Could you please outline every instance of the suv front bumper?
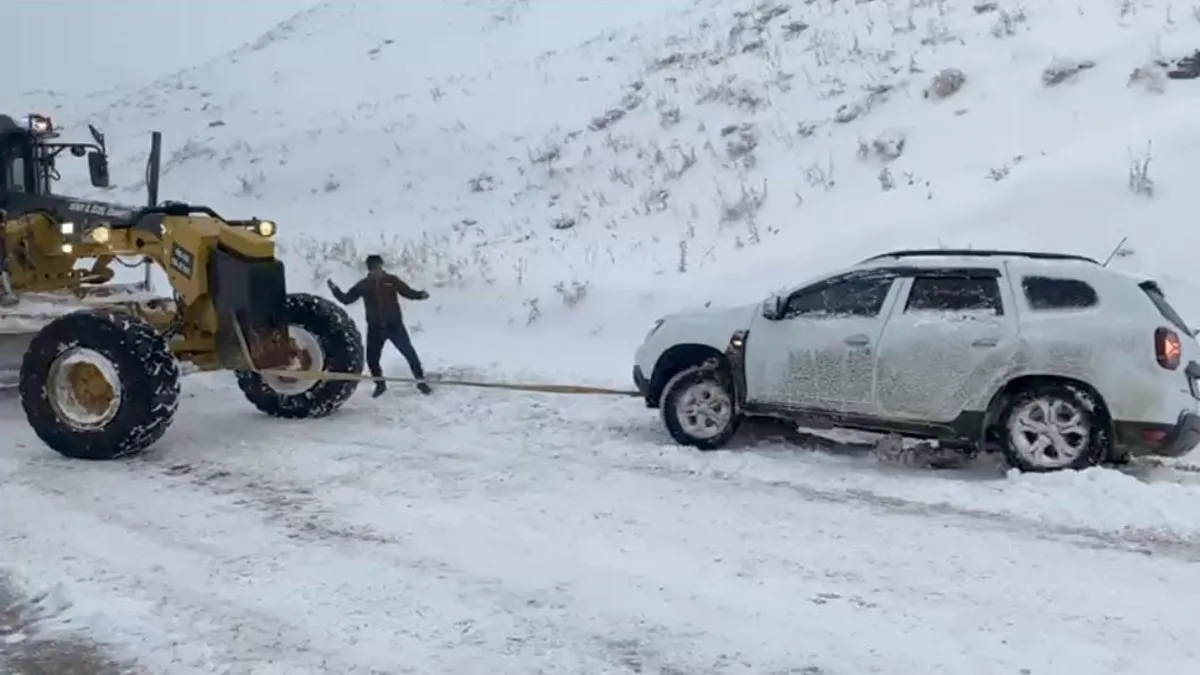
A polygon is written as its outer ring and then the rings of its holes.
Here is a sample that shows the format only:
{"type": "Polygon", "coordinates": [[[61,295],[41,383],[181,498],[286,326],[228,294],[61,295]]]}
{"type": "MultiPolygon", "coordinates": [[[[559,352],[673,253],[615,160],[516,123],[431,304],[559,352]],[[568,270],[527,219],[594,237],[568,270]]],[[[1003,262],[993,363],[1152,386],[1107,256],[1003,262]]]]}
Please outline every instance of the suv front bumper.
{"type": "Polygon", "coordinates": [[[1116,421],[1114,425],[1116,450],[1119,455],[1130,456],[1156,456],[1177,457],[1188,453],[1200,443],[1200,415],[1195,412],[1187,411],[1182,413],[1175,425],[1155,423],[1116,421]]]}
{"type": "Polygon", "coordinates": [[[653,407],[654,403],[649,400],[649,382],[643,373],[641,367],[635,365],[633,369],[632,378],[636,388],[646,402],[647,407],[653,407]]]}

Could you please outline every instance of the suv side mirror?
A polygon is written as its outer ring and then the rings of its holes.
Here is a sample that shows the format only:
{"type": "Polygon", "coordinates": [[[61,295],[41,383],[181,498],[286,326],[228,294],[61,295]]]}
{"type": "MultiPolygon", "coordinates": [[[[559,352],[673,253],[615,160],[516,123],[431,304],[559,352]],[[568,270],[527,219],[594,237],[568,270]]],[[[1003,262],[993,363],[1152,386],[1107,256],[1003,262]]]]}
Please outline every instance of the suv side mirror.
{"type": "Polygon", "coordinates": [[[94,187],[101,188],[106,188],[110,187],[109,171],[107,158],[105,154],[96,151],[92,151],[87,154],[89,172],[91,183],[94,187]]]}
{"type": "Polygon", "coordinates": [[[786,301],[783,296],[777,294],[773,294],[765,300],[762,305],[762,316],[770,321],[778,320],[783,317],[786,301]]]}

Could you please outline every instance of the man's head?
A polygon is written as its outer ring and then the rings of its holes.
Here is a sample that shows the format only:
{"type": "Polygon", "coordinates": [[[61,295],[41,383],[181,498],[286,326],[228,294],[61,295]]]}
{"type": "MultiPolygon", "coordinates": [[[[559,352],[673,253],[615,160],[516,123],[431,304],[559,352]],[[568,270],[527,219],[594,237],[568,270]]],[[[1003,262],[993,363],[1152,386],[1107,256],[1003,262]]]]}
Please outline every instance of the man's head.
{"type": "Polygon", "coordinates": [[[383,272],[384,266],[383,260],[381,256],[377,254],[372,254],[367,256],[366,263],[368,274],[373,275],[377,275],[383,272]]]}

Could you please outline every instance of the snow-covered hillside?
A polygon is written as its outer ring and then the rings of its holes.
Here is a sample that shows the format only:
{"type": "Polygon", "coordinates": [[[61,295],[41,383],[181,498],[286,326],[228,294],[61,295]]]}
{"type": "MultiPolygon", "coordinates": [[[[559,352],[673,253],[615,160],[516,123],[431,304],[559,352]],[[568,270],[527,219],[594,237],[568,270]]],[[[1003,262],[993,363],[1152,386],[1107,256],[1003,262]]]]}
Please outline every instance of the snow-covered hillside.
{"type": "Polygon", "coordinates": [[[586,303],[619,307],[635,332],[664,310],[687,302],[742,302],[883,248],[922,246],[1031,246],[1106,256],[1125,235],[1133,255],[1116,263],[1169,275],[1180,287],[1198,237],[1188,224],[1190,167],[1200,135],[1193,114],[1200,83],[1167,77],[1176,60],[1200,47],[1200,21],[1185,7],[1168,2],[1016,3],[957,0],[783,3],[706,0],[630,4],[491,1],[440,5],[363,0],[319,3],[227,56],[136,89],[52,106],[63,120],[90,120],[109,130],[126,201],[138,201],[146,131],[156,127],[167,134],[166,193],[211,204],[226,212],[276,217],[303,284],[342,274],[368,251],[383,250],[420,285],[468,287],[488,319],[525,323],[552,314],[579,314],[586,303]]]}
{"type": "Polygon", "coordinates": [[[69,96],[127,86],[137,86],[168,73],[213,59],[253,38],[290,15],[312,4],[312,0],[274,0],[268,3],[248,3],[237,0],[128,0],[118,3],[94,3],[75,0],[5,0],[4,23],[10,28],[5,37],[6,52],[22,56],[18,67],[8,68],[4,80],[5,98],[18,102],[27,101],[31,92],[69,96]],[[187,39],[181,39],[181,27],[186,27],[187,39]]]}
{"type": "MultiPolygon", "coordinates": [[[[207,203],[223,213],[277,218],[294,288],[320,289],[324,279],[351,280],[363,254],[378,251],[432,300],[405,306],[422,358],[442,372],[627,385],[632,351],[653,319],[691,304],[744,302],[886,248],[957,246],[1052,249],[1106,257],[1127,236],[1112,265],[1159,275],[1182,311],[1200,318],[1200,275],[1192,270],[1191,168],[1200,146],[1200,81],[1169,77],[1200,45],[1200,16],[1184,3],[1127,0],[1068,3],[961,0],[664,0],[645,2],[325,0],[231,53],[144,85],[92,92],[0,94],[0,110],[47,109],[62,123],[95,123],[108,133],[118,188],[108,197],[136,204],[150,129],[166,133],[164,197],[207,203]]],[[[1200,557],[1200,461],[1048,476],[1008,476],[987,462],[959,471],[924,473],[863,456],[831,457],[752,438],[726,453],[697,454],[675,447],[641,403],[441,389],[432,397],[355,398],[341,415],[300,426],[255,416],[224,376],[188,378],[178,424],[146,459],[97,467],[58,461],[25,428],[16,401],[0,401],[0,425],[13,447],[0,455],[0,564],[18,567],[21,592],[60,588],[45,601],[6,612],[0,574],[0,661],[35,658],[24,646],[68,618],[92,639],[160,673],[300,673],[893,673],[1062,674],[1185,672],[1200,661],[1193,566],[1200,557]]],[[[69,175],[63,187],[86,193],[85,183],[69,175]]]]}
{"type": "Polygon", "coordinates": [[[291,231],[319,239],[351,235],[367,246],[381,234],[431,279],[579,281],[672,277],[783,255],[813,264],[813,248],[867,238],[844,258],[895,243],[984,243],[1001,237],[1106,253],[1121,235],[1150,235],[1130,228],[1129,220],[1169,223],[1161,209],[1186,194],[1186,173],[1173,182],[1175,163],[1188,156],[1195,82],[1168,79],[1154,61],[1188,56],[1200,43],[1200,22],[1186,10],[1164,1],[1035,6],[971,1],[759,3],[678,0],[617,9],[602,3],[480,2],[444,7],[360,0],[321,3],[225,58],[167,77],[116,100],[63,110],[68,119],[87,117],[108,129],[125,160],[126,195],[135,200],[145,130],[161,128],[168,137],[167,185],[173,194],[239,211],[270,211],[291,231]],[[1148,150],[1156,196],[1130,194],[1128,172],[1148,150]],[[961,90],[943,98],[924,94],[944,69],[958,69],[966,78],[961,90]],[[1049,85],[1045,73],[1094,64],[1049,85]]]}

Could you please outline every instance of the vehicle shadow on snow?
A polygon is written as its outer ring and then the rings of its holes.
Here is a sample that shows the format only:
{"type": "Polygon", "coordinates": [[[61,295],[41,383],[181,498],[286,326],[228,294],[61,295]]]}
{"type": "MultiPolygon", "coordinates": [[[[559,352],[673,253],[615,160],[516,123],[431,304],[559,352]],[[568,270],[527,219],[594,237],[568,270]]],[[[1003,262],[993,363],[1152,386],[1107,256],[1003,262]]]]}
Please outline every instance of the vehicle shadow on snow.
{"type": "MultiPolygon", "coordinates": [[[[745,421],[723,451],[746,452],[771,459],[804,458],[819,455],[853,470],[866,470],[898,475],[916,472],[928,477],[967,482],[1007,480],[1011,470],[999,453],[984,453],[971,457],[955,451],[940,450],[922,442],[862,434],[855,441],[830,437],[851,435],[803,429],[786,422],[761,418],[745,421]]],[[[1119,472],[1144,483],[1169,483],[1200,485],[1200,464],[1149,457],[1135,459],[1123,464],[1102,464],[1099,469],[1119,472]]],[[[677,445],[660,422],[656,421],[620,427],[620,431],[659,446],[673,446],[681,452],[699,453],[700,451],[677,445]]]]}
{"type": "MultiPolygon", "coordinates": [[[[762,418],[746,420],[722,450],[730,452],[748,452],[771,458],[800,457],[816,453],[848,463],[852,467],[896,472],[920,470],[936,475],[963,480],[987,480],[1003,478],[1007,468],[999,457],[992,456],[966,457],[960,453],[940,451],[925,444],[889,439],[880,440],[859,434],[852,440],[834,438],[835,433],[803,429],[786,422],[762,418]]],[[[652,422],[646,419],[627,425],[613,425],[612,430],[660,446],[673,446],[681,452],[701,452],[675,443],[657,418],[652,422]]]]}
{"type": "Polygon", "coordinates": [[[776,457],[816,453],[838,461],[855,470],[870,470],[887,473],[919,472],[928,476],[952,480],[976,482],[1003,479],[1007,473],[1007,467],[1000,457],[988,454],[972,456],[956,451],[937,448],[929,444],[896,437],[888,437],[859,434],[853,439],[830,437],[844,434],[798,428],[788,423],[769,420],[756,420],[740,433],[742,450],[765,456],[776,457]]]}

